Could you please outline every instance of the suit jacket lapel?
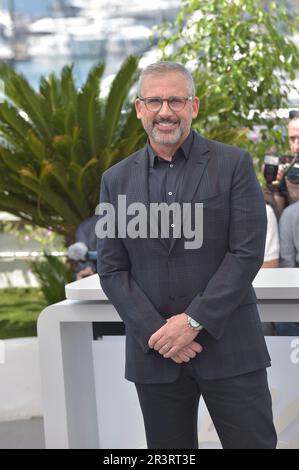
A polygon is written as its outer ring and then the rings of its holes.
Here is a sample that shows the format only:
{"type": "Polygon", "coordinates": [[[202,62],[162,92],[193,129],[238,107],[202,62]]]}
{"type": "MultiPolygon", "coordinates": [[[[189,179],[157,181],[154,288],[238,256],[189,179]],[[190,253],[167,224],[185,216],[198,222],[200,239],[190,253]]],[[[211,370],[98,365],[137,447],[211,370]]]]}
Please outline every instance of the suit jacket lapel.
{"type": "Polygon", "coordinates": [[[142,202],[149,210],[149,200],[148,177],[148,161],[146,147],[137,152],[134,160],[134,164],[132,168],[132,177],[133,185],[135,193],[135,198],[134,202],[142,202]]]}
{"type": "MultiPolygon", "coordinates": [[[[176,201],[180,203],[191,203],[207,165],[210,158],[209,149],[206,143],[205,139],[200,136],[194,131],[194,139],[189,157],[187,163],[187,165],[183,179],[183,181],[177,197],[176,201]]],[[[169,252],[172,250],[176,242],[177,238],[172,238],[170,245],[169,252]]],[[[181,231],[183,236],[183,226],[181,231]]],[[[183,223],[183,219],[181,222],[183,223]]]]}

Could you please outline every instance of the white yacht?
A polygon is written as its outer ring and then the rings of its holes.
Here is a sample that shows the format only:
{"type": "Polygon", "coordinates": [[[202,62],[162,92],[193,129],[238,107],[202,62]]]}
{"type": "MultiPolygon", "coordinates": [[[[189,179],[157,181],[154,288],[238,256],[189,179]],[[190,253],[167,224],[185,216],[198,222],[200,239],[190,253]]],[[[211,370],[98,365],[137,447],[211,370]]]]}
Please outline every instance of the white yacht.
{"type": "Polygon", "coordinates": [[[129,54],[141,54],[150,49],[151,45],[150,39],[153,25],[165,20],[173,20],[178,12],[181,0],[151,0],[151,2],[144,2],[144,0],[131,0],[127,2],[120,0],[69,0],[65,2],[57,3],[57,8],[52,9],[52,15],[34,20],[28,27],[28,52],[32,58],[39,57],[66,57],[72,60],[82,58],[106,61],[107,73],[114,73],[119,66],[129,54]]]}
{"type": "Polygon", "coordinates": [[[55,55],[77,57],[82,57],[86,56],[91,57],[95,56],[99,57],[103,56],[106,46],[106,38],[103,33],[103,29],[101,24],[93,18],[81,17],[44,17],[33,22],[29,27],[30,36],[29,41],[30,50],[32,56],[44,56],[55,55]]]}

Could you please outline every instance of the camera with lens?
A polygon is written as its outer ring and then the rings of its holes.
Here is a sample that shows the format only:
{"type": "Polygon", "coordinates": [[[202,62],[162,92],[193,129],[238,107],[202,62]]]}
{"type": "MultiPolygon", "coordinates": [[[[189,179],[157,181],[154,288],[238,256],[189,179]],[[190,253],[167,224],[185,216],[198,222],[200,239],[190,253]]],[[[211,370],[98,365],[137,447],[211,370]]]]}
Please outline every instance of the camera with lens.
{"type": "Polygon", "coordinates": [[[278,170],[280,166],[284,172],[284,176],[287,176],[290,181],[294,183],[299,183],[299,155],[296,156],[296,158],[290,155],[281,155],[267,154],[264,159],[264,177],[267,185],[271,185],[277,178],[278,170]]]}
{"type": "Polygon", "coordinates": [[[267,185],[271,185],[273,181],[275,181],[277,177],[278,170],[279,164],[279,156],[271,154],[270,155],[266,155],[264,159],[264,177],[267,184],[267,185]]]}
{"type": "Polygon", "coordinates": [[[279,156],[275,155],[266,155],[264,161],[264,176],[268,190],[281,193],[279,194],[285,197],[289,204],[299,200],[299,154],[294,157],[289,155],[283,155],[279,156]],[[280,181],[277,181],[277,177],[279,169],[283,169],[283,177],[280,176],[280,181]]]}

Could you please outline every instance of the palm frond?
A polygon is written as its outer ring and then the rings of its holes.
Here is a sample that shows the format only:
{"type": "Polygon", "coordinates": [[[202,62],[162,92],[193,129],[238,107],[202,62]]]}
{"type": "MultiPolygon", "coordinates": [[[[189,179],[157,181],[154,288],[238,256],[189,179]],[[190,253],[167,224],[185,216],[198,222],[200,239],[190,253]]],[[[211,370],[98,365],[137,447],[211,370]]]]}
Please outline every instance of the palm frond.
{"type": "Polygon", "coordinates": [[[21,116],[17,109],[6,102],[2,102],[0,105],[0,120],[8,126],[13,133],[20,139],[26,139],[27,134],[31,127],[29,123],[21,116]]]}
{"type": "Polygon", "coordinates": [[[119,132],[117,125],[120,119],[120,114],[131,87],[135,78],[138,64],[138,58],[134,56],[129,56],[124,62],[122,66],[113,81],[110,90],[106,103],[103,120],[103,134],[105,146],[109,146],[112,144],[115,133],[119,132]]]}
{"type": "Polygon", "coordinates": [[[79,125],[82,130],[82,137],[87,153],[86,158],[87,160],[98,153],[101,137],[100,127],[101,123],[101,104],[99,96],[100,92],[100,82],[104,69],[104,64],[99,64],[91,70],[83,87],[79,92],[78,97],[78,119],[79,125]]]}
{"type": "Polygon", "coordinates": [[[137,59],[129,57],[114,80],[108,98],[100,98],[100,85],[104,70],[104,64],[99,64],[91,70],[82,89],[77,89],[74,78],[73,66],[64,67],[59,77],[53,74],[40,78],[39,92],[35,92],[24,77],[6,65],[0,66],[0,75],[5,85],[5,99],[0,105],[0,208],[42,227],[51,226],[56,232],[64,235],[68,242],[72,242],[77,225],[93,213],[98,200],[101,175],[108,167],[136,150],[144,137],[140,124],[135,115],[134,106],[127,101],[129,90],[134,79],[137,66],[137,59]]]}
{"type": "Polygon", "coordinates": [[[42,98],[37,94],[23,75],[16,72],[13,69],[9,70],[7,64],[0,65],[0,76],[5,82],[5,93],[10,99],[16,105],[26,113],[39,134],[44,138],[46,142],[49,142],[51,138],[51,131],[49,125],[42,112],[42,98]]]}

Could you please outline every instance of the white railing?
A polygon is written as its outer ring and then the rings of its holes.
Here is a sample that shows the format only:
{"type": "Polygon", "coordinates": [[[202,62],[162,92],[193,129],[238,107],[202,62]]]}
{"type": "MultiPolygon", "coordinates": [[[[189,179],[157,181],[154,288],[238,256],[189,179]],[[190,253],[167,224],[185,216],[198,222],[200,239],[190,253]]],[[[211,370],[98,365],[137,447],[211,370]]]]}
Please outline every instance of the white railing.
{"type": "MultiPolygon", "coordinates": [[[[25,260],[38,258],[44,256],[44,252],[42,251],[1,251],[0,254],[0,262],[3,261],[25,260]]],[[[53,256],[62,257],[66,257],[67,253],[66,252],[54,251],[50,251],[49,254],[53,256]]]]}

